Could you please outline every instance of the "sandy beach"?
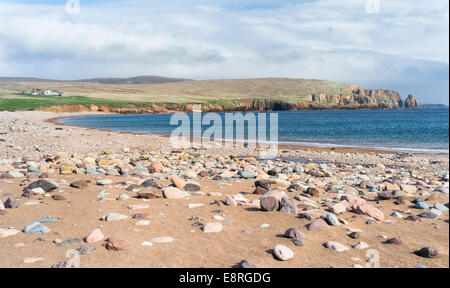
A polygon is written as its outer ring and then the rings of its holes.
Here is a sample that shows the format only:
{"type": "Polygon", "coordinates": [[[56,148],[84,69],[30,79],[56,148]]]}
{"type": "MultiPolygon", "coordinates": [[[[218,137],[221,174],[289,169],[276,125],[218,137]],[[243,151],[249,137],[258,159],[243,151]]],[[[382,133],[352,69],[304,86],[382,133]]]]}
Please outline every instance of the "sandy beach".
{"type": "Polygon", "coordinates": [[[0,112],[0,201],[0,267],[37,267],[70,266],[79,254],[79,267],[237,267],[244,260],[259,267],[343,267],[449,267],[449,226],[448,199],[449,187],[449,154],[414,154],[358,149],[336,149],[308,147],[280,146],[279,157],[285,159],[302,159],[302,162],[279,160],[256,162],[257,151],[243,147],[236,148],[188,149],[177,151],[170,146],[168,137],[116,132],[54,124],[51,119],[92,113],[67,113],[33,112],[0,112]],[[47,233],[23,233],[25,226],[35,223],[47,233]],[[92,237],[85,238],[98,228],[92,237]]]}

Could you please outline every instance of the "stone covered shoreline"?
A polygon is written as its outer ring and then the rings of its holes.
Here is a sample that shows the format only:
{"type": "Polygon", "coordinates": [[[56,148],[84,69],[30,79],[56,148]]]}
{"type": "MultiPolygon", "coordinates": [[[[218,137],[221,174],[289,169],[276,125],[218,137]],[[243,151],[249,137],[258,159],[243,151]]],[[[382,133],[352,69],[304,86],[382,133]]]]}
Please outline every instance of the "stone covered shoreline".
{"type": "Polygon", "coordinates": [[[254,157],[256,151],[242,147],[235,149],[190,149],[176,151],[169,146],[167,137],[113,132],[58,125],[45,121],[56,116],[70,116],[74,114],[55,115],[47,112],[0,112],[0,143],[0,267],[76,267],[74,255],[79,255],[80,267],[372,267],[379,263],[366,252],[372,248],[380,255],[380,267],[449,267],[448,193],[449,189],[448,154],[425,154],[385,153],[381,151],[330,151],[305,147],[281,150],[279,160],[257,161],[254,157]],[[287,159],[302,159],[296,162],[287,159]]]}

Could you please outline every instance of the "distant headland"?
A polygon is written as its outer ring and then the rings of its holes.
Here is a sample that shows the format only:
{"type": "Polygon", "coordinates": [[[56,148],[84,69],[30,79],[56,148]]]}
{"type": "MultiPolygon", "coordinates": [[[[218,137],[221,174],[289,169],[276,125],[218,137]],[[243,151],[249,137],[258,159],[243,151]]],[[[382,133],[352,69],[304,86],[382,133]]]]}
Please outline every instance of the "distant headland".
{"type": "Polygon", "coordinates": [[[339,109],[414,109],[420,107],[414,95],[409,95],[404,101],[396,90],[380,89],[366,89],[358,85],[348,84],[323,80],[307,79],[274,78],[213,80],[195,80],[154,76],[139,76],[128,78],[98,78],[78,80],[56,80],[21,77],[0,77],[0,110],[40,110],[56,112],[67,112],[98,111],[114,113],[162,113],[172,111],[192,111],[193,104],[202,104],[203,111],[269,111],[339,109]]]}

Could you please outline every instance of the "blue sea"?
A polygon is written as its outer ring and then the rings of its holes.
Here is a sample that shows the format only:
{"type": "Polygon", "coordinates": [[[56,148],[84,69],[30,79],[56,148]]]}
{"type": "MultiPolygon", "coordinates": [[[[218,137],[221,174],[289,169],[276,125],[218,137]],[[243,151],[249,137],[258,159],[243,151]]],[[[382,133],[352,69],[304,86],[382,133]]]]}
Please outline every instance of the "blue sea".
{"type": "MultiPolygon", "coordinates": [[[[278,138],[279,144],[286,144],[327,147],[352,147],[409,152],[432,153],[449,153],[449,107],[444,107],[410,110],[344,110],[288,111],[271,112],[278,114],[278,138]]],[[[173,114],[142,114],[138,115],[105,115],[62,118],[56,121],[65,124],[93,128],[129,132],[170,135],[177,126],[170,126],[170,120],[173,114]]],[[[270,113],[266,113],[267,123],[267,128],[269,128],[270,113]]],[[[211,126],[202,126],[203,132],[211,126]]],[[[219,113],[222,119],[224,124],[224,113],[219,113]]],[[[270,131],[267,131],[267,140],[269,140],[270,131]]],[[[193,114],[188,114],[191,119],[193,114]]]]}

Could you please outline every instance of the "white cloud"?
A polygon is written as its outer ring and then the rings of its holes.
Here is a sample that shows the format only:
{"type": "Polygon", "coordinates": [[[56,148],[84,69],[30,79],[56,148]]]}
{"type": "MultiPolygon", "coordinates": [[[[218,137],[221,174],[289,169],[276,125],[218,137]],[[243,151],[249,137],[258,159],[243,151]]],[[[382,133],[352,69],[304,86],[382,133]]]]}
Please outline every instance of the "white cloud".
{"type": "MultiPolygon", "coordinates": [[[[104,2],[100,4],[81,4],[81,13],[72,15],[64,14],[64,6],[14,4],[0,0],[0,75],[21,75],[68,79],[107,76],[129,76],[141,74],[149,74],[200,79],[250,77],[293,77],[318,78],[381,87],[370,87],[398,89],[405,94],[407,87],[425,94],[431,83],[436,82],[435,98],[429,98],[430,102],[448,102],[448,83],[439,74],[448,74],[449,21],[447,0],[414,1],[404,0],[389,1],[381,0],[380,14],[368,14],[365,10],[365,0],[348,0],[344,1],[324,0],[296,4],[291,0],[288,5],[274,5],[266,9],[234,7],[230,9],[220,1],[136,1],[104,2]]],[[[429,95],[417,95],[423,98],[429,95]]]]}

